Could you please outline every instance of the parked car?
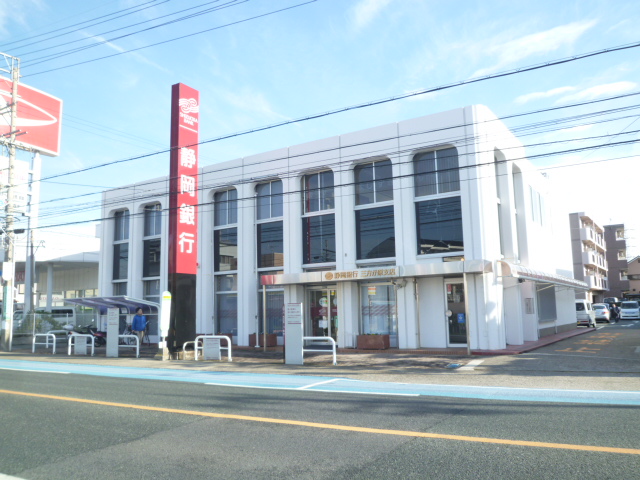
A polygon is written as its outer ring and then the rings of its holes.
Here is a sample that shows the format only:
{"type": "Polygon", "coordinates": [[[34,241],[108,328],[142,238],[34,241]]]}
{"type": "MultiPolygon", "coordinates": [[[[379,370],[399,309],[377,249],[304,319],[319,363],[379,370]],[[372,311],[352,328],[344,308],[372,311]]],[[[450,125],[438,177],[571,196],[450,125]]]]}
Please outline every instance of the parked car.
{"type": "Polygon", "coordinates": [[[576,309],[577,325],[585,325],[589,327],[596,327],[595,313],[592,307],[591,303],[586,300],[575,300],[576,309]]]}
{"type": "Polygon", "coordinates": [[[636,301],[623,301],[620,305],[620,317],[619,315],[620,320],[627,319],[640,319],[640,304],[636,301]]]}
{"type": "Polygon", "coordinates": [[[592,307],[595,313],[595,317],[596,321],[605,321],[609,323],[611,318],[611,314],[609,306],[605,303],[593,303],[592,307]]]}
{"type": "Polygon", "coordinates": [[[603,299],[603,303],[608,304],[610,307],[614,305],[619,305],[620,301],[621,300],[617,297],[606,297],[603,299]]]}

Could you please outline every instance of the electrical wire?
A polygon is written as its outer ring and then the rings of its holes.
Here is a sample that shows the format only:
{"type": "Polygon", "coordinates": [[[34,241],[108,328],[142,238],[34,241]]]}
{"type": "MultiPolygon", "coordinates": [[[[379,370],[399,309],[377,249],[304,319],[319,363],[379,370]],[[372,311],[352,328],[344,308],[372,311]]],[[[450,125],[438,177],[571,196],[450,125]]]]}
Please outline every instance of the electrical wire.
{"type": "Polygon", "coordinates": [[[68,65],[25,75],[22,77],[28,77],[56,71],[105,59],[114,57],[152,47],[180,40],[205,33],[248,22],[296,8],[304,6],[313,3],[319,0],[309,0],[295,5],[239,20],[200,31],[158,42],[148,45],[96,58],[83,61],[68,65]]]}
{"type": "Polygon", "coordinates": [[[158,2],[158,0],[153,0],[141,4],[97,17],[74,24],[29,37],[27,37],[0,45],[0,48],[4,48],[11,45],[37,38],[64,30],[70,28],[88,23],[93,21],[102,19],[122,12],[126,12],[140,7],[144,7],[114,18],[95,23],[91,25],[86,25],[79,29],[74,30],[24,45],[12,48],[23,48],[38,43],[50,40],[65,35],[76,32],[83,29],[120,18],[135,13],[137,13],[148,8],[154,7],[167,2],[171,0],[165,0],[158,2]],[[146,7],[144,5],[154,4],[146,7]]]}

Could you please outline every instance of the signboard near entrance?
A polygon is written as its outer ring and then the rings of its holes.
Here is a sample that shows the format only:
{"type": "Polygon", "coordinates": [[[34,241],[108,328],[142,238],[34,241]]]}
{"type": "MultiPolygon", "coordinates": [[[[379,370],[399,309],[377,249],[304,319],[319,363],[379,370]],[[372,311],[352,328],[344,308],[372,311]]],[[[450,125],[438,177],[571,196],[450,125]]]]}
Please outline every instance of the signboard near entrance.
{"type": "Polygon", "coordinates": [[[288,303],[285,307],[285,364],[302,365],[303,363],[303,303],[288,303]]]}
{"type": "Polygon", "coordinates": [[[119,329],[119,308],[107,308],[107,339],[106,356],[116,358],[118,357],[119,329]]]}
{"type": "Polygon", "coordinates": [[[205,337],[203,340],[203,354],[204,360],[221,360],[221,345],[220,338],[213,338],[205,337]]]}

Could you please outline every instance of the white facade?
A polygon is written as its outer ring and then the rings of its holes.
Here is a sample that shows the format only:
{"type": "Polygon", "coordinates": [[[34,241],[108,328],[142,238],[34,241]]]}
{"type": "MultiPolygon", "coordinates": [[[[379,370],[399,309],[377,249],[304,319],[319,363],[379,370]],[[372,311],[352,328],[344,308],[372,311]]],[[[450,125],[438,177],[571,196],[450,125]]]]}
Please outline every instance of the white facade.
{"type": "MultiPolygon", "coordinates": [[[[249,345],[249,336],[262,329],[262,298],[266,294],[266,329],[282,342],[282,306],[287,303],[304,303],[306,335],[332,335],[343,348],[356,347],[360,333],[388,334],[392,348],[438,348],[467,345],[472,349],[498,349],[575,327],[574,289],[585,285],[572,279],[572,264],[566,212],[551,212],[547,180],[526,160],[523,146],[485,106],[473,106],[390,124],[200,168],[199,257],[196,330],[200,333],[232,333],[237,345],[249,345]]],[[[101,294],[147,298],[167,289],[168,177],[103,192],[103,218],[115,217],[104,224],[100,269],[101,294]],[[145,235],[145,219],[156,204],[163,223],[155,236],[145,235]],[[149,253],[149,240],[162,243],[159,251],[149,253]]]]}

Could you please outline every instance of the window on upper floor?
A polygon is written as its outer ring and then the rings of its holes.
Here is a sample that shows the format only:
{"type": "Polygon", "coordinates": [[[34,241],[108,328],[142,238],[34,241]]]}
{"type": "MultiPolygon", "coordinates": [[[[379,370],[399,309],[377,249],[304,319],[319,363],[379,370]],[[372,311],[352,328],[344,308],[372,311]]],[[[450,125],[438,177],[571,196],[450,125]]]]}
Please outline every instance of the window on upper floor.
{"type": "Polygon", "coordinates": [[[114,233],[114,241],[121,241],[128,240],[129,236],[129,210],[123,210],[115,212],[114,217],[114,222],[115,226],[114,233]]]}
{"type": "MultiPolygon", "coordinates": [[[[114,213],[114,222],[115,226],[114,231],[113,256],[112,275],[112,279],[116,281],[126,281],[128,277],[129,242],[129,222],[130,216],[128,210],[121,210],[114,213]]],[[[120,285],[114,285],[114,291],[120,291],[120,285]]],[[[126,290],[126,284],[122,287],[126,290]]]]}
{"type": "Polygon", "coordinates": [[[303,264],[324,263],[336,262],[336,243],[335,220],[334,214],[329,214],[325,215],[318,215],[303,217],[303,264]]]}
{"type": "Polygon", "coordinates": [[[161,241],[162,213],[161,204],[155,204],[144,206],[144,226],[143,249],[143,278],[156,277],[160,276],[161,253],[161,241]]]}
{"type": "Polygon", "coordinates": [[[416,202],[417,255],[460,253],[464,251],[462,220],[461,201],[459,196],[416,202]]]}
{"type": "Polygon", "coordinates": [[[379,161],[357,165],[354,170],[356,197],[356,205],[363,205],[375,203],[379,203],[393,200],[393,182],[392,165],[390,160],[381,160],[379,161]]]}
{"type": "Polygon", "coordinates": [[[364,260],[395,257],[394,207],[391,205],[374,208],[369,208],[356,210],[356,234],[357,260],[364,260]]]}
{"type": "Polygon", "coordinates": [[[261,223],[257,225],[257,252],[258,268],[266,268],[284,266],[284,246],[283,223],[282,221],[275,222],[261,223]]]}
{"type": "Polygon", "coordinates": [[[449,148],[419,153],[414,158],[414,184],[416,197],[446,193],[460,190],[459,169],[458,155],[456,147],[449,148]]]}
{"type": "Polygon", "coordinates": [[[162,210],[160,204],[152,204],[144,207],[144,237],[157,236],[161,235],[162,221],[162,210]]]}
{"type": "Polygon", "coordinates": [[[334,176],[332,170],[311,174],[303,176],[304,206],[304,212],[308,213],[334,209],[334,176]]]}
{"type": "Polygon", "coordinates": [[[256,208],[256,218],[259,220],[281,217],[283,216],[283,188],[282,181],[278,180],[260,184],[256,186],[257,203],[256,208]]]}
{"type": "Polygon", "coordinates": [[[214,215],[215,217],[214,222],[215,226],[220,226],[236,224],[238,216],[238,211],[237,190],[232,189],[221,192],[217,192],[214,196],[214,215]]]}
{"type": "Polygon", "coordinates": [[[218,229],[214,231],[214,271],[233,271],[237,270],[238,256],[238,247],[237,228],[232,228],[218,229]]]}

